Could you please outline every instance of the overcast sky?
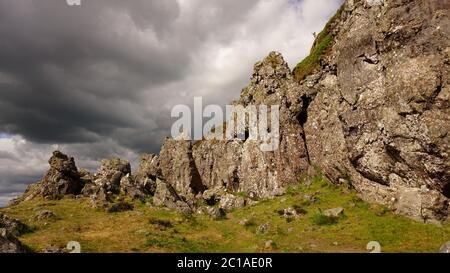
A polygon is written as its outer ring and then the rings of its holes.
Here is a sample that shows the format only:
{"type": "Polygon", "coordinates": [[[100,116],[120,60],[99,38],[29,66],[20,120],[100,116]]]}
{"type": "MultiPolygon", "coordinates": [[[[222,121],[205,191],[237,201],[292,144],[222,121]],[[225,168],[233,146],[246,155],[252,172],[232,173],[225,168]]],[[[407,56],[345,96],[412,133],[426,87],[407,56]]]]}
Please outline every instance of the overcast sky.
{"type": "Polygon", "coordinates": [[[312,32],[319,32],[327,21],[337,10],[343,0],[82,0],[81,7],[68,6],[65,0],[0,0],[0,204],[23,191],[27,185],[40,179],[48,167],[47,161],[53,150],[58,149],[75,157],[78,167],[95,170],[101,158],[116,156],[136,162],[141,152],[157,153],[164,137],[169,135],[171,124],[170,111],[175,104],[193,104],[193,96],[202,96],[206,102],[224,105],[239,97],[241,89],[247,85],[252,72],[253,64],[263,58],[272,50],[281,52],[292,68],[309,52],[313,39],[312,32]]]}

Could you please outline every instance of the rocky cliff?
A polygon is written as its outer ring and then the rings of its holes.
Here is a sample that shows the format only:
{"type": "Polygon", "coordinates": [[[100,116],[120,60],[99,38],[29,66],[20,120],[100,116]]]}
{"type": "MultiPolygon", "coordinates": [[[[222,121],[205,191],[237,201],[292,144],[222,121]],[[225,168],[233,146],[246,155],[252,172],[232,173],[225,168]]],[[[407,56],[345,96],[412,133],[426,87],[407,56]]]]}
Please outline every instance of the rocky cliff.
{"type": "Polygon", "coordinates": [[[262,152],[259,148],[260,142],[255,140],[201,141],[195,143],[167,139],[159,155],[144,155],[139,169],[135,175],[131,174],[129,163],[118,160],[104,162],[98,175],[77,172],[74,161],[56,152],[50,161],[51,169],[39,184],[30,187],[24,198],[32,198],[39,195],[53,199],[63,194],[88,194],[96,205],[108,202],[121,192],[136,198],[156,195],[160,206],[168,202],[183,211],[192,210],[200,200],[227,203],[231,207],[248,204],[259,198],[283,194],[288,186],[299,182],[301,177],[314,169],[321,169],[333,182],[355,188],[363,199],[387,205],[399,213],[421,221],[444,221],[449,215],[450,179],[450,134],[450,103],[450,2],[445,0],[348,0],[317,37],[309,56],[292,71],[279,53],[272,52],[262,61],[255,65],[250,84],[244,89],[237,103],[243,105],[280,105],[280,147],[275,152],[262,152]]]}
{"type": "Polygon", "coordinates": [[[310,160],[322,169],[333,181],[349,183],[354,186],[364,199],[393,206],[400,213],[425,221],[433,219],[442,220],[447,217],[450,182],[449,137],[450,121],[449,97],[450,93],[450,2],[438,0],[391,1],[356,1],[348,0],[330,30],[333,40],[328,54],[321,59],[321,69],[317,74],[307,77],[301,87],[311,100],[307,113],[307,120],[304,127],[310,160]]]}

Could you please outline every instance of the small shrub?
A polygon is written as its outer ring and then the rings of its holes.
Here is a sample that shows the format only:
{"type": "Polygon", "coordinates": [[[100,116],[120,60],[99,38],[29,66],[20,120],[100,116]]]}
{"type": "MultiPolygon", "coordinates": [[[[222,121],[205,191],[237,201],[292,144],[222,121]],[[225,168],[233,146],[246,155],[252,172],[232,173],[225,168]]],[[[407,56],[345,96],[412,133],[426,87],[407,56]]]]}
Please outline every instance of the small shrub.
{"type": "Polygon", "coordinates": [[[286,193],[288,195],[293,196],[297,194],[298,193],[298,189],[295,187],[291,185],[287,188],[286,193]]]}
{"type": "Polygon", "coordinates": [[[298,205],[294,205],[293,208],[294,209],[295,209],[297,213],[303,215],[307,214],[307,212],[302,206],[298,205]]]}
{"type": "Polygon", "coordinates": [[[147,196],[149,197],[141,198],[138,200],[142,203],[141,204],[145,205],[146,204],[153,204],[153,196],[147,196]]]}
{"type": "Polygon", "coordinates": [[[182,221],[183,222],[185,222],[194,227],[195,226],[199,226],[200,224],[200,223],[197,219],[194,214],[189,214],[183,213],[182,215],[181,213],[182,221]]]}
{"type": "Polygon", "coordinates": [[[319,212],[311,216],[311,220],[313,224],[321,226],[328,225],[332,225],[337,223],[339,218],[327,216],[322,213],[323,212],[319,212]]]}
{"type": "Polygon", "coordinates": [[[170,242],[164,238],[162,238],[155,236],[153,236],[147,240],[146,245],[146,246],[150,247],[165,248],[169,247],[171,246],[171,242],[170,242]]]}
{"type": "Polygon", "coordinates": [[[149,221],[150,224],[153,225],[164,228],[173,228],[173,224],[168,220],[166,220],[150,218],[149,221]]]}
{"type": "Polygon", "coordinates": [[[380,206],[382,207],[377,207],[375,210],[375,211],[376,216],[380,216],[378,217],[384,216],[390,212],[391,211],[388,207],[384,206],[380,206]]]}
{"type": "Polygon", "coordinates": [[[246,192],[239,192],[235,194],[237,195],[235,196],[246,198],[248,198],[248,193],[246,192]]]}
{"type": "Polygon", "coordinates": [[[115,213],[127,211],[130,211],[134,209],[134,206],[130,203],[124,201],[120,201],[120,202],[112,204],[107,210],[108,213],[115,213]]]}
{"type": "Polygon", "coordinates": [[[308,56],[297,65],[294,69],[294,75],[298,82],[310,75],[317,72],[320,68],[320,61],[324,56],[328,55],[332,46],[334,37],[333,36],[332,31],[335,25],[338,21],[344,9],[344,4],[338,11],[329,21],[321,32],[317,36],[315,40],[309,56],[308,56]]]}

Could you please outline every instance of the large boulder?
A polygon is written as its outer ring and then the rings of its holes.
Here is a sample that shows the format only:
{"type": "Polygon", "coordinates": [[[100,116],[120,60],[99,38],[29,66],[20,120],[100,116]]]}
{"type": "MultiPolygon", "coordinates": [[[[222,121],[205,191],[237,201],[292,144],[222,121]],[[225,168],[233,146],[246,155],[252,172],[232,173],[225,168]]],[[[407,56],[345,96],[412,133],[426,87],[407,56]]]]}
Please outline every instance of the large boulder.
{"type": "Polygon", "coordinates": [[[192,145],[190,141],[178,140],[167,138],[165,141],[160,153],[160,158],[159,158],[162,175],[167,182],[182,195],[189,198],[193,198],[197,194],[202,192],[206,189],[199,174],[196,164],[192,155],[192,145]]]}
{"type": "Polygon", "coordinates": [[[301,94],[311,101],[307,111],[307,118],[304,127],[309,156],[312,164],[319,166],[332,181],[347,180],[352,184],[365,200],[386,204],[397,208],[398,212],[415,219],[424,220],[429,217],[438,220],[447,217],[446,205],[450,196],[450,121],[450,38],[450,2],[437,0],[424,1],[420,0],[391,0],[387,1],[347,1],[343,10],[336,16],[329,32],[333,39],[331,47],[321,59],[321,71],[309,77],[302,83],[301,94]],[[425,200],[432,200],[433,204],[425,204],[425,200]],[[427,213],[418,208],[425,206],[427,213]]]}
{"type": "Polygon", "coordinates": [[[142,199],[149,195],[150,194],[146,191],[145,184],[139,184],[137,180],[135,180],[135,178],[129,174],[127,174],[127,175],[121,178],[120,185],[121,191],[124,195],[128,196],[132,199],[134,200],[138,199],[142,199]]]}
{"type": "Polygon", "coordinates": [[[0,229],[6,229],[6,231],[10,234],[14,236],[19,236],[27,232],[28,231],[28,227],[24,224],[18,220],[16,219],[11,218],[6,215],[0,213],[0,229]]]}
{"type": "Polygon", "coordinates": [[[140,163],[139,167],[138,174],[142,174],[144,176],[152,179],[155,180],[162,177],[162,171],[160,165],[160,158],[158,155],[150,154],[143,154],[140,159],[140,163]]]}
{"type": "Polygon", "coordinates": [[[156,189],[155,194],[153,198],[153,204],[156,206],[162,206],[178,210],[180,212],[183,214],[192,214],[192,210],[188,204],[184,201],[182,197],[180,197],[174,188],[168,183],[157,178],[156,185],[156,189]]]}
{"type": "Polygon", "coordinates": [[[31,251],[25,246],[12,234],[6,229],[4,228],[0,228],[0,253],[27,253],[31,251]]]}
{"type": "Polygon", "coordinates": [[[84,186],[84,181],[81,180],[73,157],[69,157],[59,151],[55,151],[49,161],[50,168],[46,173],[42,180],[35,184],[30,185],[21,199],[27,200],[32,199],[38,196],[41,196],[47,199],[58,199],[65,195],[79,195],[84,186]]]}
{"type": "Polygon", "coordinates": [[[421,221],[435,223],[446,220],[446,216],[448,212],[449,206],[448,199],[439,192],[424,188],[403,188],[398,190],[395,206],[397,213],[421,221]]]}
{"type": "Polygon", "coordinates": [[[94,179],[94,183],[99,186],[103,187],[105,190],[116,194],[120,192],[121,182],[122,178],[126,176],[131,174],[131,165],[128,161],[117,158],[108,159],[102,160],[102,164],[99,172],[95,175],[94,179]]]}
{"type": "Polygon", "coordinates": [[[103,160],[99,171],[91,179],[91,183],[87,184],[86,185],[83,190],[83,194],[90,197],[93,206],[97,208],[105,208],[114,200],[114,196],[123,193],[134,199],[144,198],[146,195],[143,191],[142,187],[138,185],[131,174],[131,165],[128,161],[117,158],[112,158],[103,160]]]}

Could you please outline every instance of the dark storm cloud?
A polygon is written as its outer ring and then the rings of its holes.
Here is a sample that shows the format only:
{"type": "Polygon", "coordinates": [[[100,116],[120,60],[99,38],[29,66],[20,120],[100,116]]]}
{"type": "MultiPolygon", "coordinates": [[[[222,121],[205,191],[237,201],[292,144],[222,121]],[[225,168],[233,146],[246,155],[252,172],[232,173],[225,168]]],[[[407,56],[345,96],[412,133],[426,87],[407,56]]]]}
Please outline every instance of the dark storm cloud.
{"type": "Polygon", "coordinates": [[[0,59],[0,72],[11,80],[0,82],[0,131],[22,135],[31,141],[50,143],[97,142],[102,136],[110,135],[119,128],[127,129],[141,127],[151,130],[157,125],[150,119],[147,124],[142,120],[145,110],[138,113],[134,110],[141,108],[138,97],[143,90],[175,80],[182,76],[189,60],[188,56],[176,47],[169,48],[164,46],[163,37],[179,14],[178,4],[174,1],[119,1],[103,0],[85,1],[81,7],[68,7],[64,1],[50,0],[1,0],[0,5],[0,59]]]}
{"type": "Polygon", "coordinates": [[[26,184],[37,181],[48,167],[47,161],[53,150],[58,149],[75,157],[79,167],[95,170],[102,158],[116,156],[133,161],[135,167],[139,152],[158,152],[164,137],[169,135],[171,123],[170,112],[175,104],[192,104],[194,96],[202,96],[206,103],[225,104],[238,97],[241,89],[247,84],[253,64],[272,50],[281,51],[292,66],[308,52],[313,38],[311,33],[320,29],[342,0],[244,0],[81,0],[82,5],[78,7],[68,6],[65,0],[0,0],[0,206],[7,197],[24,190],[26,184]]]}

